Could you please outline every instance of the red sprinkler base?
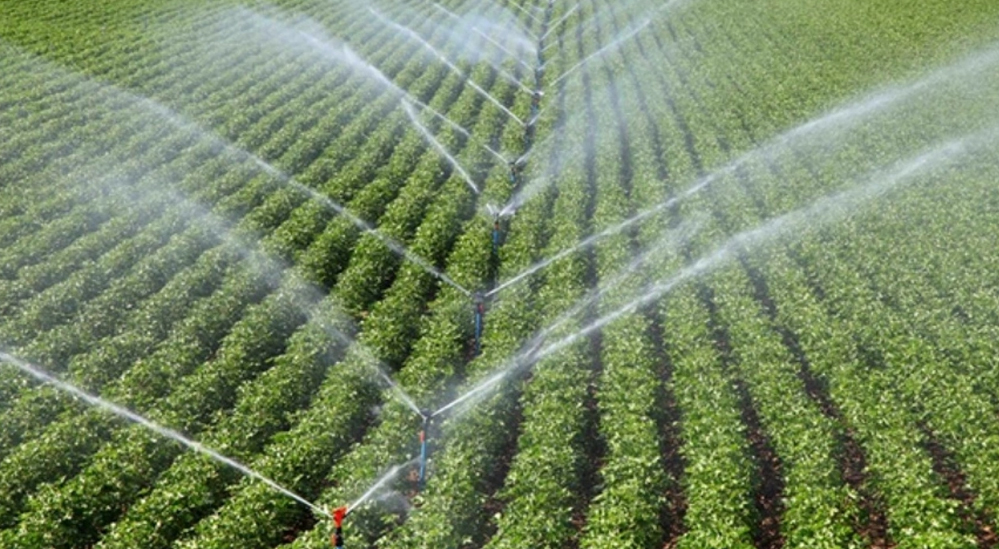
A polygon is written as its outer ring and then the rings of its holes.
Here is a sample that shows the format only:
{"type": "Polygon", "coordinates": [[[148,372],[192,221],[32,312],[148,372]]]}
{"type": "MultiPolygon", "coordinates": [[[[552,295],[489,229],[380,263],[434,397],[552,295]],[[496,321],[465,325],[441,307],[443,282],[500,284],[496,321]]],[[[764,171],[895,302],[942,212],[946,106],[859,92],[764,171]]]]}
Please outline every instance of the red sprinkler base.
{"type": "Polygon", "coordinates": [[[349,510],[345,505],[334,510],[331,514],[335,527],[335,531],[331,538],[331,545],[335,548],[343,548],[344,544],[342,532],[342,523],[349,510]]]}

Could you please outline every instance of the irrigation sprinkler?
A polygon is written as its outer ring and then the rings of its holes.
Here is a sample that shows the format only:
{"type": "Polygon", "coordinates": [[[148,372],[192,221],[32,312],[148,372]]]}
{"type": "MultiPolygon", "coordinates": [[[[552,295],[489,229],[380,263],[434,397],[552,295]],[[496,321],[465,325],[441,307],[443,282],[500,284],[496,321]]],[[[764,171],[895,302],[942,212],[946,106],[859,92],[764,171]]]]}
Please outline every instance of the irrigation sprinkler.
{"type": "Polygon", "coordinates": [[[503,243],[506,230],[505,219],[511,217],[516,212],[512,211],[506,211],[492,204],[487,204],[485,207],[487,214],[492,217],[493,225],[491,239],[494,259],[498,259],[499,248],[503,243]]]}
{"type": "Polygon", "coordinates": [[[347,505],[334,509],[331,513],[335,530],[331,536],[331,545],[335,548],[344,548],[344,543],[342,531],[342,522],[348,513],[349,511],[347,505]]]}
{"type": "Polygon", "coordinates": [[[544,92],[539,89],[532,94],[531,111],[532,119],[530,123],[534,122],[534,118],[539,114],[540,110],[540,106],[542,97],[544,96],[544,92]]]}

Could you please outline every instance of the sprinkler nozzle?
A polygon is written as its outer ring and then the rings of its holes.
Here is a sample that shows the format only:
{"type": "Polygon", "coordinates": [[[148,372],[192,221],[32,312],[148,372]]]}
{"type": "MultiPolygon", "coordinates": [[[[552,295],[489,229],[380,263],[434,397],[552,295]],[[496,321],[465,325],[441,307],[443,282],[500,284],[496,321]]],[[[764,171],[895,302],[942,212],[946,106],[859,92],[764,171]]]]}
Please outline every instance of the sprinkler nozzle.
{"type": "Polygon", "coordinates": [[[334,509],[331,514],[335,525],[338,529],[342,526],[342,522],[345,517],[349,511],[347,506],[341,506],[341,507],[334,509]]]}

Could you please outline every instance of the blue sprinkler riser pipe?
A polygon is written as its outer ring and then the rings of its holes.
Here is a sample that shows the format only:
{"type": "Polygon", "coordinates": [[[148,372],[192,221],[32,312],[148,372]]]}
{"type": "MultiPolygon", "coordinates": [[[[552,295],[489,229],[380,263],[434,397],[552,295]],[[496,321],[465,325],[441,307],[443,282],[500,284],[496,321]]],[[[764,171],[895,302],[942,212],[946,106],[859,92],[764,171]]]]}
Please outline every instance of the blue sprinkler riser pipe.
{"type": "Polygon", "coordinates": [[[419,486],[421,490],[425,484],[427,453],[427,440],[426,433],[424,430],[421,434],[421,450],[420,457],[419,480],[419,486]]]}

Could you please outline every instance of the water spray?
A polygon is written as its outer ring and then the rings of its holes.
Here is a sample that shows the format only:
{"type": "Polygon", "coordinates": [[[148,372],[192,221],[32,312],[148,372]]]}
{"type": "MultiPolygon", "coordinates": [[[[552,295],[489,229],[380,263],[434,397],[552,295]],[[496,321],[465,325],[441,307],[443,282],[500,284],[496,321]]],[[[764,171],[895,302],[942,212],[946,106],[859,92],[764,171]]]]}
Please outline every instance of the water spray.
{"type": "MultiPolygon", "coordinates": [[[[542,21],[538,19],[535,15],[531,13],[523,7],[519,5],[514,3],[513,6],[524,13],[530,18],[537,23],[542,23],[542,21]]],[[[528,33],[537,40],[539,38],[533,33],[528,33]]]]}
{"type": "Polygon", "coordinates": [[[465,83],[481,95],[499,108],[508,116],[515,120],[523,126],[525,122],[508,108],[501,103],[493,96],[476,83],[459,68],[450,61],[436,48],[411,29],[392,20],[386,17],[372,7],[368,10],[382,23],[397,29],[416,41],[433,54],[453,72],[464,79],[465,83]]]}
{"type": "MultiPolygon", "coordinates": [[[[225,140],[169,108],[151,99],[135,95],[108,84],[99,85],[133,100],[156,114],[175,127],[210,140],[213,145],[243,160],[251,162],[266,173],[288,186],[318,202],[328,209],[344,217],[363,232],[370,234],[381,241],[394,253],[419,266],[429,274],[467,295],[471,295],[470,291],[466,289],[425,260],[402,245],[321,192],[300,183],[290,176],[256,155],[225,140]]],[[[334,48],[313,35],[300,31],[295,32],[311,44],[320,48],[324,51],[333,51],[352,65],[363,67],[379,81],[398,91],[404,96],[410,95],[394,84],[380,71],[364,61],[345,45],[340,49],[334,48]]],[[[466,175],[466,183],[475,184],[466,175]]]]}
{"type": "MultiPolygon", "coordinates": [[[[317,37],[303,31],[298,30],[294,31],[310,44],[315,46],[326,53],[333,53],[353,66],[362,70],[381,84],[400,96],[400,103],[407,102],[414,106],[418,106],[421,110],[429,112],[455,130],[471,139],[471,134],[468,130],[458,124],[442,113],[398,86],[383,73],[364,59],[345,44],[341,44],[339,48],[335,48],[317,37]]],[[[506,162],[505,158],[498,152],[488,145],[480,143],[488,152],[501,161],[506,162]]]]}
{"type": "Polygon", "coordinates": [[[414,400],[405,392],[399,386],[382,368],[375,366],[375,369],[377,373],[388,385],[390,389],[407,407],[418,415],[422,415],[422,411],[416,404],[414,400]]]}
{"type": "Polygon", "coordinates": [[[388,483],[395,479],[402,471],[416,462],[419,458],[414,458],[402,464],[394,466],[390,469],[365,492],[350,504],[346,506],[345,515],[348,514],[369,500],[388,483]]]}
{"type": "Polygon", "coordinates": [[[419,120],[413,106],[407,101],[403,99],[402,104],[407,115],[423,136],[452,166],[461,176],[470,189],[476,194],[480,194],[480,190],[469,175],[460,164],[430,132],[419,120]]]}
{"type": "Polygon", "coordinates": [[[636,28],[630,32],[601,48],[592,54],[588,56],[569,69],[553,81],[552,86],[556,85],[570,75],[595,58],[604,54],[620,46],[626,41],[639,33],[651,23],[651,19],[647,19],[636,28]]]}
{"type": "Polygon", "coordinates": [[[549,335],[570,317],[580,311],[606,290],[590,295],[557,321],[534,336],[527,346],[495,374],[477,385],[467,393],[438,410],[436,414],[449,410],[470,399],[487,395],[505,378],[512,373],[528,367],[625,316],[656,301],[682,284],[719,268],[731,260],[739,251],[759,249],[783,238],[794,238],[807,228],[835,221],[854,212],[914,177],[936,169],[995,142],[999,135],[999,128],[993,128],[967,137],[946,142],[904,161],[898,163],[891,169],[874,175],[868,183],[852,189],[823,197],[806,206],[769,220],[757,227],[734,235],[709,253],[664,279],[646,285],[632,301],[597,319],[575,332],[542,347],[549,335]]]}
{"type": "Polygon", "coordinates": [[[548,31],[545,32],[540,38],[541,41],[545,40],[558,26],[564,22],[576,11],[581,7],[578,3],[576,5],[555,22],[550,25],[548,31]]]}
{"type": "MultiPolygon", "coordinates": [[[[529,70],[533,68],[521,59],[507,48],[486,34],[476,27],[473,27],[472,30],[481,36],[493,45],[505,53],[511,58],[529,70]]],[[[530,92],[529,88],[527,92],[530,92]]]]}
{"type": "MultiPolygon", "coordinates": [[[[408,95],[400,102],[407,102],[414,106],[418,106],[424,111],[430,112],[430,114],[439,119],[453,129],[471,140],[472,136],[470,131],[455,122],[439,111],[428,105],[408,95]]],[[[506,158],[501,154],[487,144],[476,142],[497,159],[502,162],[506,162],[506,158]]]]}
{"type": "Polygon", "coordinates": [[[456,14],[439,3],[433,1],[432,6],[452,18],[456,20],[461,20],[461,17],[456,14]]]}
{"type": "Polygon", "coordinates": [[[192,450],[239,471],[245,475],[261,482],[278,492],[309,508],[320,516],[327,516],[326,510],[276,482],[243,464],[193,440],[172,429],[160,425],[128,409],[91,394],[46,372],[41,369],[5,352],[0,351],[0,362],[12,365],[27,374],[89,404],[144,427],[162,436],[170,439],[192,450]]]}

